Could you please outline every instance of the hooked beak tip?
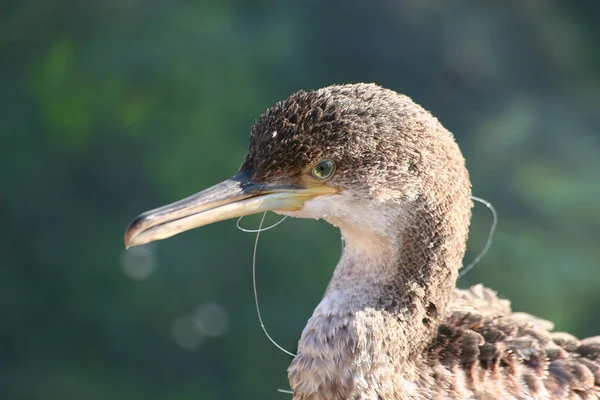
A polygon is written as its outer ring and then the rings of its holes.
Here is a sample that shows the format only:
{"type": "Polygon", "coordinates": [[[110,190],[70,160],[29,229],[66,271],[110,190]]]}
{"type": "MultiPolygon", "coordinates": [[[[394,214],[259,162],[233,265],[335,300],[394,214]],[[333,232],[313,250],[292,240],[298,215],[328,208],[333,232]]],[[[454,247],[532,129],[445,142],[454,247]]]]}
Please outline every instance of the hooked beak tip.
{"type": "Polygon", "coordinates": [[[124,238],[125,248],[128,249],[135,246],[142,244],[143,243],[135,243],[135,239],[139,232],[143,230],[142,226],[144,222],[145,218],[143,213],[134,219],[130,224],[125,233],[124,238]]]}

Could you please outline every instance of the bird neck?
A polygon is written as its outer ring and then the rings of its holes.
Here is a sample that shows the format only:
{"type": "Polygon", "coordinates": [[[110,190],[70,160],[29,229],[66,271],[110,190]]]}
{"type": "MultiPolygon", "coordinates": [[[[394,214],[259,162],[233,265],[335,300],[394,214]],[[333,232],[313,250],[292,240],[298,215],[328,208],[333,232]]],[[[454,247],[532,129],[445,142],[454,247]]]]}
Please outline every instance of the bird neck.
{"type": "Polygon", "coordinates": [[[399,351],[406,356],[420,351],[427,345],[434,334],[451,297],[464,253],[467,230],[462,231],[452,220],[454,216],[451,210],[439,212],[445,208],[421,197],[415,206],[402,209],[394,220],[392,228],[377,232],[356,230],[347,227],[342,229],[346,245],[342,258],[337,266],[319,309],[325,313],[344,312],[354,315],[375,312],[394,320],[403,333],[402,338],[394,339],[399,351]]]}
{"type": "MultiPolygon", "coordinates": [[[[344,253],[334,273],[324,297],[310,318],[299,342],[298,353],[289,370],[290,381],[298,399],[343,399],[356,391],[355,382],[377,382],[380,371],[388,371],[390,377],[396,375],[393,371],[402,371],[402,379],[409,379],[408,366],[432,339],[451,297],[464,252],[471,206],[463,202],[458,209],[451,203],[442,204],[422,198],[411,207],[404,207],[386,230],[377,232],[340,226],[346,242],[344,253]],[[307,394],[319,392],[324,397],[312,397],[307,394]]],[[[394,387],[401,387],[403,383],[394,383],[394,387]]]]}

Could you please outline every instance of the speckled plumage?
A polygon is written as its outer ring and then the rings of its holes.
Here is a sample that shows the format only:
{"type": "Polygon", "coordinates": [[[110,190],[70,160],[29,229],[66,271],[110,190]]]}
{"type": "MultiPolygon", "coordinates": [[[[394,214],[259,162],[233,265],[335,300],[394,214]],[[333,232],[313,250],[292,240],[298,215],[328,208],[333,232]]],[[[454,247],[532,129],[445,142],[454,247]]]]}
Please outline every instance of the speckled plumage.
{"type": "Polygon", "coordinates": [[[289,377],[295,400],[485,399],[598,399],[600,384],[600,338],[579,341],[570,335],[550,333],[551,324],[528,315],[511,312],[508,301],[498,299],[491,290],[477,286],[468,291],[456,290],[455,283],[464,253],[472,207],[470,183],[464,159],[452,135],[436,119],[409,98],[371,84],[333,86],[311,92],[298,92],[266,112],[252,128],[250,149],[241,169],[248,172],[254,182],[265,184],[276,183],[303,187],[316,184],[307,177],[311,168],[322,158],[336,161],[337,172],[326,184],[341,189],[337,194],[319,197],[306,203],[303,210],[285,214],[324,219],[340,228],[347,245],[324,297],[307,324],[299,342],[298,354],[289,367],[289,377]]]}
{"type": "Polygon", "coordinates": [[[600,392],[600,336],[580,341],[565,333],[551,333],[552,324],[526,314],[511,312],[508,301],[498,299],[493,291],[477,285],[466,292],[455,287],[465,250],[472,208],[470,181],[463,157],[453,136],[430,114],[407,97],[371,84],[331,86],[311,92],[299,92],[265,112],[253,126],[248,154],[237,175],[210,188],[169,205],[142,213],[132,221],[125,235],[126,247],[141,245],[221,220],[270,210],[295,217],[323,219],[340,228],[346,245],[324,296],[307,323],[298,343],[298,351],[287,371],[294,400],[494,399],[597,399],[600,392]],[[335,165],[336,169],[319,169],[319,165],[335,165]]]}

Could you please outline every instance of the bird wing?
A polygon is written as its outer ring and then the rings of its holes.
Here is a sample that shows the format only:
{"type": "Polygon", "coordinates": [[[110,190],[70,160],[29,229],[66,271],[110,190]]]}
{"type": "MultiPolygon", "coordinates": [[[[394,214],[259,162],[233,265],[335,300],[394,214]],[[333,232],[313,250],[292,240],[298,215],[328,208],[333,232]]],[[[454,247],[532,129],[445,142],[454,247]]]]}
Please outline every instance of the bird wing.
{"type": "Polygon", "coordinates": [[[585,399],[598,399],[600,395],[600,336],[581,340],[567,333],[551,333],[554,324],[525,313],[513,313],[507,300],[499,299],[494,291],[478,285],[468,290],[456,290],[435,338],[427,350],[425,356],[441,397],[499,399],[520,398],[585,399]]]}

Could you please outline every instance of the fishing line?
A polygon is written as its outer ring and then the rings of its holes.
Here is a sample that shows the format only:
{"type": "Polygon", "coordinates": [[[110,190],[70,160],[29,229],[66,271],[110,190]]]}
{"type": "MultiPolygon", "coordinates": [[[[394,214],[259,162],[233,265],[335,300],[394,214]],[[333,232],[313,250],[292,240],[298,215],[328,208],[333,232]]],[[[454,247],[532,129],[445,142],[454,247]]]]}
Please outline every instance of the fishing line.
{"type": "MultiPolygon", "coordinates": [[[[263,228],[263,224],[267,213],[265,211],[261,218],[258,229],[247,229],[240,226],[240,222],[243,217],[239,218],[236,223],[236,227],[240,230],[246,233],[256,233],[256,235],[253,252],[252,267],[252,274],[254,298],[258,319],[264,334],[274,346],[284,353],[296,358],[296,354],[292,353],[281,346],[270,336],[263,321],[260,309],[257,289],[256,276],[256,260],[258,244],[260,233],[266,231],[275,227],[282,223],[288,216],[285,216],[271,226],[263,228]]],[[[493,216],[493,222],[489,231],[487,242],[482,250],[472,262],[461,270],[458,277],[459,279],[468,273],[486,254],[491,246],[498,221],[497,211],[491,203],[478,197],[472,196],[471,199],[484,205],[490,210],[493,216]]],[[[292,390],[277,389],[278,393],[290,394],[294,394],[292,390]]],[[[343,236],[341,236],[341,249],[342,255],[345,246],[345,242],[343,236]]]]}
{"type": "Polygon", "coordinates": [[[493,216],[493,222],[489,231],[488,238],[486,243],[483,249],[475,259],[467,266],[462,269],[458,276],[458,280],[465,275],[485,256],[489,249],[492,243],[493,239],[494,233],[496,229],[498,221],[498,216],[496,210],[493,205],[489,202],[483,199],[478,197],[472,196],[471,199],[480,203],[486,206],[491,212],[493,216]]]}
{"type": "MultiPolygon", "coordinates": [[[[341,253],[340,258],[343,256],[343,252],[345,247],[345,241],[343,235],[340,235],[341,243],[341,253]]],[[[291,390],[282,389],[277,389],[278,393],[289,394],[293,395],[295,393],[291,390]]]]}
{"type": "Polygon", "coordinates": [[[285,216],[279,220],[279,221],[268,227],[260,229],[247,229],[240,226],[240,222],[243,218],[243,216],[238,219],[236,223],[236,227],[240,230],[246,233],[258,233],[266,231],[271,229],[275,227],[281,223],[286,219],[289,217],[285,216]]]}
{"type": "Polygon", "coordinates": [[[286,216],[276,223],[275,224],[263,229],[262,227],[267,213],[265,212],[262,216],[258,230],[248,230],[240,227],[239,223],[242,217],[239,218],[236,224],[239,229],[245,232],[257,233],[256,235],[253,253],[252,272],[253,287],[255,303],[258,318],[262,329],[267,338],[270,340],[273,345],[283,352],[295,358],[296,354],[292,353],[281,346],[270,336],[266,328],[261,315],[257,291],[256,276],[256,261],[257,249],[260,233],[276,226],[288,217],[286,216]]]}

